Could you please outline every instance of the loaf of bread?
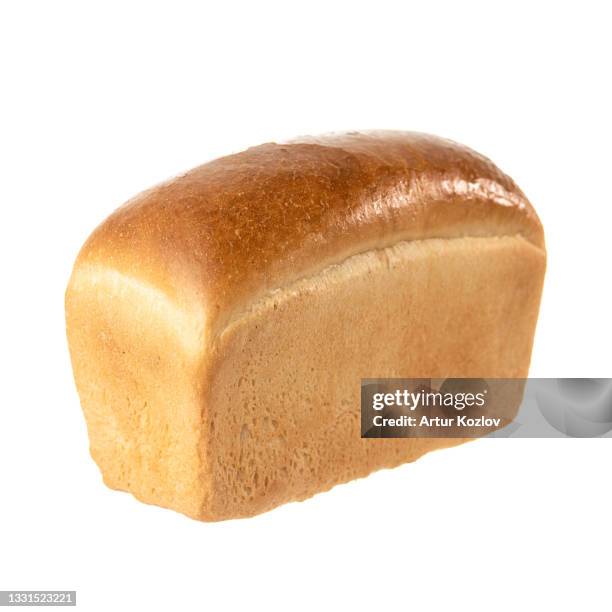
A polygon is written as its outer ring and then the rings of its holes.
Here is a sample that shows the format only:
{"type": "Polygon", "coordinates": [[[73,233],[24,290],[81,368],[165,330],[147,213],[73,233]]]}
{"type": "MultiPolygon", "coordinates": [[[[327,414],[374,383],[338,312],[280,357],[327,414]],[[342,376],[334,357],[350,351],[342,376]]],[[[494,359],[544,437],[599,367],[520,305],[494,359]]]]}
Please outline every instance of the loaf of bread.
{"type": "Polygon", "coordinates": [[[456,143],[421,133],[383,132],[341,134],[259,146],[211,162],[140,194],[117,210],[93,232],[78,255],[66,294],[67,332],[75,379],[88,428],[91,452],[108,486],[133,493],[139,500],[173,509],[202,521],[251,516],[292,500],[301,500],[346,481],[413,460],[431,450],[460,442],[452,439],[362,439],[360,433],[360,380],[375,377],[523,377],[527,376],[545,269],[544,232],[535,211],[515,183],[484,157],[456,143]]]}

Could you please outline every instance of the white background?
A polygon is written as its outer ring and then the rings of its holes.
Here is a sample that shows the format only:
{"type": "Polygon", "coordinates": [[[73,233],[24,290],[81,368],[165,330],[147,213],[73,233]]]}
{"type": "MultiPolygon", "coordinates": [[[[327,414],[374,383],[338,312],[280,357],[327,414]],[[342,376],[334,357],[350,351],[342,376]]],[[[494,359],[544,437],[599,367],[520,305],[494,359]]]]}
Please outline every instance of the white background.
{"type": "Polygon", "coordinates": [[[2,264],[2,391],[0,431],[0,589],[76,589],[81,610],[185,610],[400,609],[425,610],[610,609],[610,440],[485,440],[429,455],[418,462],[345,485],[301,504],[290,504],[254,519],[214,524],[199,523],[106,489],[89,455],[85,429],[71,375],[63,327],[63,292],[78,248],[96,224],[131,195],[171,175],[213,158],[248,146],[298,135],[348,129],[387,128],[427,131],[458,140],[486,154],[517,181],[539,211],[547,233],[549,267],[532,364],[533,376],[611,376],[610,265],[612,98],[610,93],[612,48],[606,2],[306,2],[192,3],[36,2],[6,0],[0,4],[0,260],[2,264]]]}

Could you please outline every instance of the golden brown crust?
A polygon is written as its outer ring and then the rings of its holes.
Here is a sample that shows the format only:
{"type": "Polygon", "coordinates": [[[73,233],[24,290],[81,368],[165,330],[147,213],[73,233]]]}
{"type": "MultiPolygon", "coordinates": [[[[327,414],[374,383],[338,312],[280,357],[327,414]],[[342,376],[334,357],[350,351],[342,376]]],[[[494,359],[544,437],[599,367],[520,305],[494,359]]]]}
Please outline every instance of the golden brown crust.
{"type": "Polygon", "coordinates": [[[358,255],[269,295],[226,327],[211,353],[203,388],[202,443],[206,488],[200,518],[211,520],[250,516],[290,501],[300,500],[376,470],[415,460],[427,452],[467,441],[457,438],[362,439],[360,421],[360,380],[374,376],[397,378],[522,378],[527,376],[545,265],[544,252],[517,236],[402,242],[393,247],[358,255]]]}
{"type": "Polygon", "coordinates": [[[219,331],[237,311],[269,292],[356,254],[408,240],[468,236],[520,235],[538,247],[544,247],[542,227],[532,207],[514,182],[487,159],[461,145],[425,134],[398,132],[353,133],[301,139],[285,144],[266,144],[210,162],[139,195],[113,213],[92,235],[79,255],[79,263],[106,266],[160,290],[181,307],[203,309],[209,324],[219,331]]]}
{"type": "Polygon", "coordinates": [[[74,373],[88,427],[92,454],[110,487],[131,491],[136,497],[207,521],[249,516],[385,467],[392,467],[462,440],[425,439],[367,440],[359,436],[359,380],[370,377],[523,377],[527,375],[546,261],[541,224],[531,206],[513,182],[485,158],[455,143],[415,133],[378,132],[305,138],[284,144],[267,144],[211,162],[141,194],[116,211],[92,234],[80,254],[66,294],[67,331],[74,373]]]}

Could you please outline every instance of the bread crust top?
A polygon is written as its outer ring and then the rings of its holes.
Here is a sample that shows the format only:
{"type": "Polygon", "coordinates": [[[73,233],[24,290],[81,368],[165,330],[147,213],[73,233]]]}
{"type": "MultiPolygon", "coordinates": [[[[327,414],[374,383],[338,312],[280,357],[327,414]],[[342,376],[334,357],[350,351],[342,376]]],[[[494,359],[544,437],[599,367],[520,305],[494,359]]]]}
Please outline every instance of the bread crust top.
{"type": "Polygon", "coordinates": [[[208,323],[219,330],[236,311],[266,294],[359,253],[406,241],[442,238],[520,235],[538,248],[544,248],[543,228],[531,204],[514,182],[486,158],[457,143],[429,135],[411,132],[378,131],[361,133],[354,132],[265,144],[212,161],[141,193],[118,209],[92,233],[80,252],[74,271],[90,266],[110,268],[161,291],[179,307],[202,309],[208,323]]]}

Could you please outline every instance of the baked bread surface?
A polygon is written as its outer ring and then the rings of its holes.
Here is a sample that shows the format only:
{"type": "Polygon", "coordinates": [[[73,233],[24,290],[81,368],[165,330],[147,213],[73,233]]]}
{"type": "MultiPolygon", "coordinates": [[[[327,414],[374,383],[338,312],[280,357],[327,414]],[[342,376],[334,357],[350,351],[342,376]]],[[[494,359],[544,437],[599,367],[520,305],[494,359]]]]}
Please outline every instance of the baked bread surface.
{"type": "Polygon", "coordinates": [[[203,308],[206,321],[218,329],[241,309],[267,292],[312,274],[357,253],[386,247],[402,241],[469,236],[477,237],[520,235],[537,246],[543,247],[543,230],[533,208],[513,181],[482,156],[456,143],[424,134],[395,132],[375,132],[333,135],[317,138],[306,138],[284,144],[266,144],[212,161],[141,194],[114,212],[90,237],[79,256],[79,264],[100,264],[156,287],[170,298],[203,308]]]}
{"type": "Polygon", "coordinates": [[[544,235],[538,217],[519,188],[487,159],[456,143],[418,133],[374,132],[341,134],[259,146],[211,162],[145,192],[123,205],[93,232],[79,254],[66,295],[67,329],[75,377],[88,426],[92,454],[109,486],[130,491],[144,501],[176,509],[195,518],[211,520],[249,516],[291,500],[302,499],[344,481],[414,459],[432,449],[459,443],[455,439],[362,440],[359,429],[359,387],[361,377],[522,377],[527,375],[545,267],[544,235]]]}

